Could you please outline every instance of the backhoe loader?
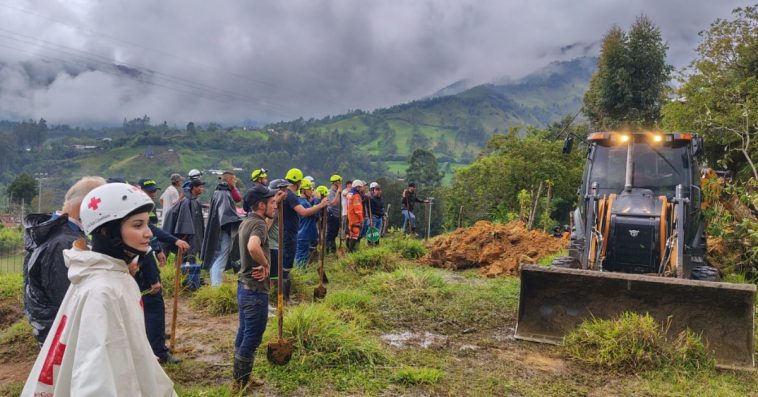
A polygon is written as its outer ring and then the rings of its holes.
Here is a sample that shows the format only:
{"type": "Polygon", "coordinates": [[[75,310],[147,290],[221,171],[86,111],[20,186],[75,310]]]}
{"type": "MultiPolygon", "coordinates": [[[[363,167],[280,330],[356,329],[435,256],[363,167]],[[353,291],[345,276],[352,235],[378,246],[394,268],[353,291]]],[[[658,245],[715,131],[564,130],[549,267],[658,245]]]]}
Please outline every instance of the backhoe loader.
{"type": "MultiPolygon", "coordinates": [[[[578,191],[578,207],[573,214],[568,257],[557,258],[550,267],[527,265],[521,267],[521,286],[518,319],[515,335],[517,339],[560,344],[564,336],[583,321],[591,318],[612,319],[624,312],[649,313],[673,335],[687,328],[699,334],[713,354],[719,367],[737,369],[754,369],[754,349],[755,285],[717,282],[718,271],[706,264],[704,224],[701,208],[700,171],[697,159],[703,151],[703,139],[691,133],[627,132],[598,132],[589,135],[587,159],[581,186],[578,191]]],[[[571,152],[572,140],[567,137],[563,153],[571,152]]]]}

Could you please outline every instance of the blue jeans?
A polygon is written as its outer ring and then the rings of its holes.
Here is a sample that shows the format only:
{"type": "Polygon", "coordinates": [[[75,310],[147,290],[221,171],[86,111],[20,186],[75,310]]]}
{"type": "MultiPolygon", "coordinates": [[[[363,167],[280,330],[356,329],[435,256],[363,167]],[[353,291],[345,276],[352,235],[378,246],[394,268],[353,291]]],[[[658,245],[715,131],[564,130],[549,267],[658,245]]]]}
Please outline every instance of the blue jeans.
{"type": "Polygon", "coordinates": [[[239,327],[235,342],[235,358],[243,361],[250,362],[254,359],[256,350],[260,345],[264,331],[265,331],[268,318],[268,293],[255,292],[244,288],[244,284],[239,281],[237,292],[237,300],[239,308],[239,327]]]}
{"type": "Polygon", "coordinates": [[[414,214],[406,209],[402,209],[402,214],[404,219],[402,228],[404,233],[410,233],[411,231],[415,231],[416,225],[416,218],[414,214]]]}
{"type": "Polygon", "coordinates": [[[228,233],[222,230],[219,234],[219,239],[213,262],[210,269],[211,286],[218,286],[224,281],[223,274],[231,252],[232,246],[231,233],[228,233]]]}
{"type": "Polygon", "coordinates": [[[300,269],[306,269],[310,253],[316,242],[311,240],[297,240],[295,259],[295,265],[300,269]]]}

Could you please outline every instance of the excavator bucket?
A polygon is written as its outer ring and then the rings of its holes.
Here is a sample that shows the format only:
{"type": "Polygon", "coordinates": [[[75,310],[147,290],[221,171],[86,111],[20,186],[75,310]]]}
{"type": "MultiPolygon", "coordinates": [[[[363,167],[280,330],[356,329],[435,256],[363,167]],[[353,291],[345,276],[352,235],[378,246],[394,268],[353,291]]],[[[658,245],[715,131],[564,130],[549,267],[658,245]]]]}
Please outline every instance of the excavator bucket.
{"type": "Polygon", "coordinates": [[[688,328],[701,335],[706,346],[714,355],[718,368],[754,370],[754,331],[756,286],[752,284],[738,284],[689,280],[643,275],[524,265],[521,270],[521,283],[518,319],[515,335],[516,339],[556,344],[561,344],[565,335],[585,320],[591,318],[612,319],[624,312],[648,313],[660,323],[669,325],[668,331],[672,336],[688,328]]]}

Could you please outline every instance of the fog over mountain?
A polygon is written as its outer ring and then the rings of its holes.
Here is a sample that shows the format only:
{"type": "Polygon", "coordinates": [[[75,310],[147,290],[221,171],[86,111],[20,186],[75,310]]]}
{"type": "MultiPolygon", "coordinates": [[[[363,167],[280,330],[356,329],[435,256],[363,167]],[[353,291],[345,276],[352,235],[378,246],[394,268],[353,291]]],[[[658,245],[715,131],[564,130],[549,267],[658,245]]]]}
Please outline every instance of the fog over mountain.
{"type": "Polygon", "coordinates": [[[343,113],[349,109],[384,107],[427,96],[460,80],[468,85],[516,80],[552,62],[598,53],[599,39],[614,23],[626,29],[640,13],[645,13],[661,28],[664,39],[669,43],[669,62],[680,68],[692,60],[699,33],[718,17],[729,17],[731,9],[744,4],[738,1],[619,1],[515,2],[462,0],[432,1],[263,1],[136,0],[119,2],[32,0],[0,0],[0,119],[47,118],[51,123],[108,124],[147,114],[155,121],[177,123],[214,121],[229,124],[256,123],[343,113]]]}

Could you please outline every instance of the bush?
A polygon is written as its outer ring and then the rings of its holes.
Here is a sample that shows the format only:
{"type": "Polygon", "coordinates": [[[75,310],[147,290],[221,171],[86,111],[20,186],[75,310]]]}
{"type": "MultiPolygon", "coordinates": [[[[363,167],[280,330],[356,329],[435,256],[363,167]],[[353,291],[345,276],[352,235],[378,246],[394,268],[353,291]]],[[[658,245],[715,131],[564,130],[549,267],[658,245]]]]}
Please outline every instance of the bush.
{"type": "Polygon", "coordinates": [[[21,230],[13,228],[2,228],[0,231],[0,252],[8,254],[14,254],[19,253],[23,251],[24,245],[23,233],[21,230]]]}
{"type": "Polygon", "coordinates": [[[222,315],[234,313],[238,312],[237,296],[237,284],[225,283],[215,287],[211,286],[204,286],[197,290],[191,300],[192,306],[196,309],[203,310],[212,315],[222,315]]]}
{"type": "Polygon", "coordinates": [[[347,290],[341,291],[329,292],[326,297],[324,303],[328,306],[334,309],[356,309],[364,311],[370,308],[372,304],[372,295],[363,291],[356,291],[347,290]]]}
{"type": "MultiPolygon", "coordinates": [[[[285,338],[293,342],[295,349],[293,360],[299,360],[301,364],[317,368],[325,366],[349,366],[359,364],[371,366],[387,362],[388,358],[379,341],[353,322],[347,322],[340,318],[338,313],[324,305],[310,304],[302,304],[292,307],[285,315],[283,332],[285,338]]],[[[271,320],[266,339],[271,340],[276,338],[276,322],[271,320]]]]}
{"type": "Polygon", "coordinates": [[[421,257],[425,255],[426,251],[424,244],[420,241],[415,239],[389,239],[385,245],[393,252],[398,254],[403,259],[413,260],[421,257]]]}
{"type": "Polygon", "coordinates": [[[435,384],[441,381],[444,374],[441,370],[433,368],[414,368],[409,367],[405,368],[398,369],[392,376],[393,383],[413,385],[422,384],[435,384]]]}
{"type": "MultiPolygon", "coordinates": [[[[175,275],[174,258],[174,254],[170,254],[167,259],[166,265],[160,268],[160,272],[162,291],[164,298],[173,297],[175,275]]],[[[188,290],[182,286],[186,275],[181,275],[180,284],[181,292],[183,293],[188,290]]]]}
{"type": "Polygon", "coordinates": [[[0,299],[17,298],[20,302],[22,298],[23,288],[23,278],[21,273],[5,273],[0,275],[0,299]]]}
{"type": "Polygon", "coordinates": [[[712,368],[715,362],[709,355],[698,335],[688,330],[684,331],[671,340],[666,337],[666,329],[662,327],[648,314],[643,315],[625,312],[617,320],[603,320],[597,319],[587,320],[564,338],[565,349],[574,358],[580,361],[605,368],[637,371],[670,367],[689,369],[712,368]]]}
{"type": "Polygon", "coordinates": [[[377,270],[384,271],[391,271],[397,268],[399,259],[389,247],[378,247],[380,248],[364,249],[348,254],[343,260],[346,266],[354,269],[359,272],[364,271],[373,271],[377,270]]]}

